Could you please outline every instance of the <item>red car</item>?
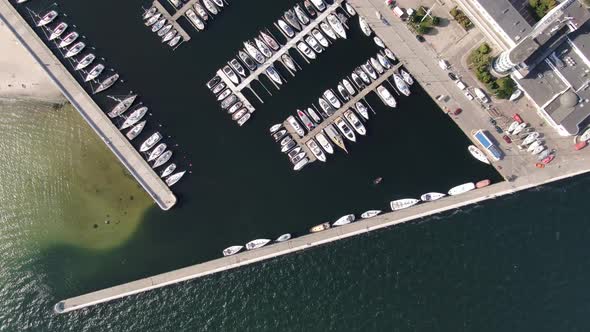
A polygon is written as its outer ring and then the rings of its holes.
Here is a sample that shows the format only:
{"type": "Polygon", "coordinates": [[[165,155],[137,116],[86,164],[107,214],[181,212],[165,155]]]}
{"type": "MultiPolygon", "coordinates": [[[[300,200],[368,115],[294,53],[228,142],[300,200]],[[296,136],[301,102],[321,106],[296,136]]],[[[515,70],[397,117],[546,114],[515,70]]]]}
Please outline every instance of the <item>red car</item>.
{"type": "Polygon", "coordinates": [[[514,114],[513,117],[514,120],[520,124],[524,122],[522,118],[521,118],[519,114],[514,114]]]}
{"type": "Polygon", "coordinates": [[[504,135],[503,138],[506,143],[511,144],[512,142],[512,140],[506,135],[504,135]]]}
{"type": "Polygon", "coordinates": [[[453,113],[453,115],[457,116],[458,115],[462,113],[462,109],[461,108],[457,108],[453,113]]]}

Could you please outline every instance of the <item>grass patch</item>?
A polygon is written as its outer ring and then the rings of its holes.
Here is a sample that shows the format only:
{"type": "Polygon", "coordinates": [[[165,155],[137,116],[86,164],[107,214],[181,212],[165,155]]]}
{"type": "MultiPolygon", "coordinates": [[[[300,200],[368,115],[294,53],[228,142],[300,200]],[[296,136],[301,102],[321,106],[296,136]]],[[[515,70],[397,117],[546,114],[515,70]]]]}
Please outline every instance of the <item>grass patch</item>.
{"type": "Polygon", "coordinates": [[[472,52],[469,57],[469,68],[473,71],[480,82],[484,83],[489,93],[494,95],[499,98],[503,99],[507,99],[511,96],[515,89],[515,84],[511,77],[496,78],[490,74],[490,67],[492,63],[491,48],[487,43],[484,43],[472,52]]]}

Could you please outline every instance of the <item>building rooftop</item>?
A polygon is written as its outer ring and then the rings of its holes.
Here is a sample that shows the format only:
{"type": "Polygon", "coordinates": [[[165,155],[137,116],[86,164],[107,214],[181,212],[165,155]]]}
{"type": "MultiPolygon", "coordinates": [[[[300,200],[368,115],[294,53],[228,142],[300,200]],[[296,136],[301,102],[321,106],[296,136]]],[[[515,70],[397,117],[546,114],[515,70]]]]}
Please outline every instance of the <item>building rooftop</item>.
{"type": "Polygon", "coordinates": [[[530,15],[526,6],[527,0],[478,0],[479,3],[496,22],[498,26],[502,29],[513,42],[516,43],[530,32],[534,24],[534,20],[530,15]]]}

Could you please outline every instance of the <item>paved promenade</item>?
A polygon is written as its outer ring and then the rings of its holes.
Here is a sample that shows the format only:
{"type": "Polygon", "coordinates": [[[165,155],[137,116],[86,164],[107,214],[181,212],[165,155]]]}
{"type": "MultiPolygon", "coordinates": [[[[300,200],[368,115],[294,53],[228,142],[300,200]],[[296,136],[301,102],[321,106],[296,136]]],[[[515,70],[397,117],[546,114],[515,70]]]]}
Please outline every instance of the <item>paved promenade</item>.
{"type": "Polygon", "coordinates": [[[28,24],[7,1],[0,1],[0,18],[15,35],[21,43],[48,74],[64,95],[79,112],[86,121],[95,131],[128,170],[162,209],[167,210],[176,204],[176,198],[172,192],[118,129],[78,83],[75,79],[51,52],[28,24]]]}

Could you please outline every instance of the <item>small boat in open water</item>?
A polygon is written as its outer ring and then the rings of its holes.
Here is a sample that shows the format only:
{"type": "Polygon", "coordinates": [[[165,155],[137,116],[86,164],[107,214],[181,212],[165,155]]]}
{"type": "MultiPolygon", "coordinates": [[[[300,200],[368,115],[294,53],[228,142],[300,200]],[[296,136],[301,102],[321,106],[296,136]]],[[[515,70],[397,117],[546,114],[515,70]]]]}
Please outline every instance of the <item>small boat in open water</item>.
{"type": "Polygon", "coordinates": [[[448,193],[451,196],[458,195],[472,190],[476,188],[474,183],[470,182],[451,188],[448,193]]]}
{"type": "Polygon", "coordinates": [[[352,222],[356,219],[355,218],[354,214],[348,214],[350,215],[346,215],[340,218],[332,224],[333,228],[335,226],[339,226],[351,223],[352,222]]]}
{"type": "Polygon", "coordinates": [[[390,206],[392,211],[396,211],[408,208],[420,202],[420,200],[411,198],[406,198],[408,199],[403,199],[395,200],[390,202],[390,206]]]}
{"type": "Polygon", "coordinates": [[[223,250],[223,256],[230,256],[235,254],[242,250],[245,247],[241,246],[237,245],[238,246],[231,246],[223,250]]]}
{"type": "Polygon", "coordinates": [[[430,192],[430,193],[423,194],[421,197],[421,200],[425,202],[429,202],[434,201],[446,196],[446,194],[434,192],[430,192]]]}
{"type": "Polygon", "coordinates": [[[310,229],[310,233],[313,233],[323,231],[329,229],[331,227],[329,223],[322,223],[324,224],[317,225],[313,227],[310,229]]]}
{"type": "Polygon", "coordinates": [[[379,210],[370,210],[361,214],[361,218],[366,219],[371,218],[378,215],[383,211],[379,210]]]}
{"type": "Polygon", "coordinates": [[[245,246],[247,250],[251,250],[256,249],[262,247],[267,244],[272,240],[268,239],[257,239],[247,243],[245,246]]]}

